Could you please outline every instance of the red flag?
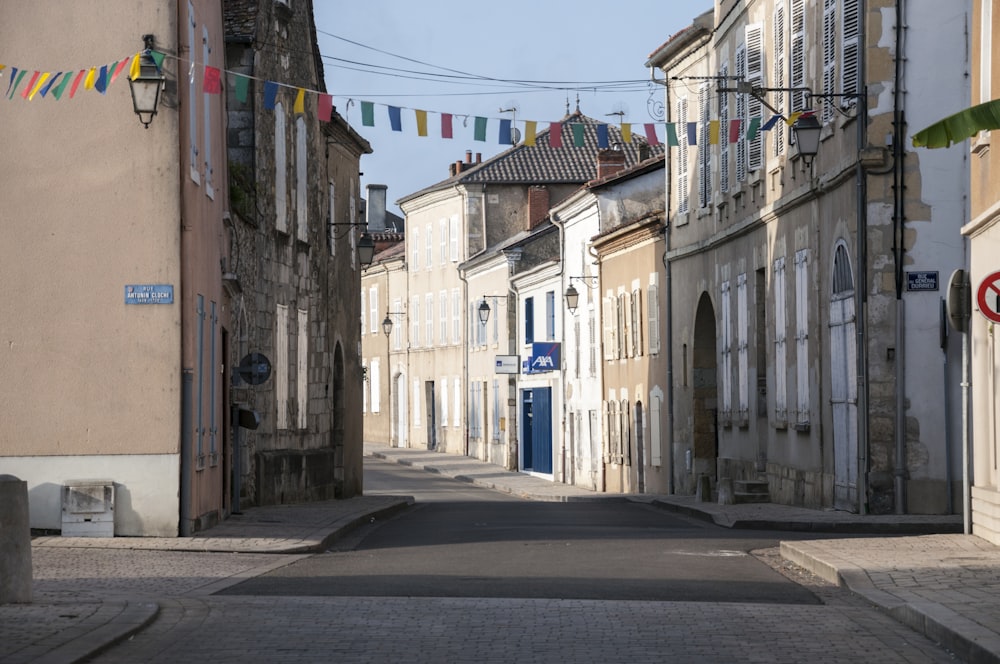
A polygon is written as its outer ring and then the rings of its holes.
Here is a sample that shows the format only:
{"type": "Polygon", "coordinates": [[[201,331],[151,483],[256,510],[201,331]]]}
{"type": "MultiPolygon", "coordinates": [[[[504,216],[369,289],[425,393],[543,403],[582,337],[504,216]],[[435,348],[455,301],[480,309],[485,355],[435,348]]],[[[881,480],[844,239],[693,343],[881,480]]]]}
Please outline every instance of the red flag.
{"type": "Polygon", "coordinates": [[[207,94],[221,94],[221,78],[219,69],[211,66],[206,65],[205,68],[203,80],[203,92],[207,94]]]}
{"type": "Polygon", "coordinates": [[[130,62],[131,61],[131,57],[125,58],[118,63],[117,64],[110,78],[109,85],[114,82],[121,73],[130,62]]]}
{"type": "Polygon", "coordinates": [[[728,140],[729,140],[729,143],[735,143],[739,142],[740,138],[740,130],[742,121],[739,119],[735,119],[730,121],[728,140]]]}
{"type": "Polygon", "coordinates": [[[35,71],[28,84],[24,89],[21,95],[23,99],[27,99],[31,91],[34,86],[40,75],[41,72],[35,71]]]}
{"type": "Polygon", "coordinates": [[[84,79],[85,73],[86,75],[86,70],[81,70],[77,75],[73,82],[71,86],[69,98],[73,98],[80,84],[84,79]]]}
{"type": "Polygon", "coordinates": [[[332,114],[332,95],[320,93],[318,97],[317,106],[317,112],[319,120],[325,122],[330,122],[332,114]]]}
{"type": "Polygon", "coordinates": [[[557,148],[562,148],[562,123],[558,122],[550,123],[549,143],[550,147],[557,148]]]}
{"type": "Polygon", "coordinates": [[[448,113],[441,113],[441,134],[442,138],[453,139],[452,119],[452,115],[448,113]]]}
{"type": "Polygon", "coordinates": [[[655,129],[655,124],[651,123],[644,124],[645,133],[648,143],[652,146],[659,145],[659,141],[655,129]]]}

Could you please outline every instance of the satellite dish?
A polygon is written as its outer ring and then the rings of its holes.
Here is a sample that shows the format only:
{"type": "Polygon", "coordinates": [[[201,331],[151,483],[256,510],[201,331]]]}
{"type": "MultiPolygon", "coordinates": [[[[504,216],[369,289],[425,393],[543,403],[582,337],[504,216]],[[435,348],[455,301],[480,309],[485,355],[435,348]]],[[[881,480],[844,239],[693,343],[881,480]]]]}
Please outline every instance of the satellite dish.
{"type": "Polygon", "coordinates": [[[521,138],[521,133],[519,129],[515,127],[511,129],[511,144],[516,145],[520,142],[521,138]]]}

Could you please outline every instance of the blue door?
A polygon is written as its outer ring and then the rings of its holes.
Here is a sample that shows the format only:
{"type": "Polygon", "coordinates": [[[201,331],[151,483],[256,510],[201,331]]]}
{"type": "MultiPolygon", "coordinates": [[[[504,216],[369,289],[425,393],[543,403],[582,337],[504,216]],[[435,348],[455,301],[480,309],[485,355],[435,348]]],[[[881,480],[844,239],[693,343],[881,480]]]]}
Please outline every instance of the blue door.
{"type": "Polygon", "coordinates": [[[521,412],[522,439],[521,443],[522,461],[522,470],[533,470],[533,400],[533,390],[521,390],[522,397],[521,412]]]}
{"type": "Polygon", "coordinates": [[[539,473],[552,474],[552,469],[551,388],[537,388],[530,391],[532,395],[531,430],[531,448],[532,470],[539,473]]]}

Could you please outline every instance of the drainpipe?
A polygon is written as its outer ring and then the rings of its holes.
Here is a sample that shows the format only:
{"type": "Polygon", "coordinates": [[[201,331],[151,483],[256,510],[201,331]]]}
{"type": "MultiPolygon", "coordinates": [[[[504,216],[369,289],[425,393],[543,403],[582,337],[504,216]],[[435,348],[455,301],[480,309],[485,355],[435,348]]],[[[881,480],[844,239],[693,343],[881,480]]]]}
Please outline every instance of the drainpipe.
{"type": "MultiPolygon", "coordinates": [[[[668,481],[667,494],[675,494],[675,469],[674,448],[675,444],[674,407],[674,389],[673,366],[674,362],[673,343],[672,286],[672,264],[668,257],[671,247],[671,207],[672,201],[670,152],[668,152],[664,170],[665,176],[664,249],[663,262],[665,273],[663,289],[665,293],[666,331],[666,384],[665,396],[668,415],[667,440],[668,446],[668,481]]],[[[651,79],[663,85],[664,89],[664,117],[667,122],[670,116],[670,89],[665,82],[654,78],[651,70],[651,79]]]]}
{"type": "MultiPolygon", "coordinates": [[[[564,279],[565,269],[565,231],[563,223],[557,216],[550,213],[550,221],[558,228],[559,236],[559,269],[558,274],[560,291],[559,292],[559,302],[561,338],[565,341],[567,334],[565,307],[562,295],[565,291],[564,279]]],[[[562,386],[562,402],[559,407],[561,411],[560,420],[561,431],[560,435],[561,465],[561,482],[566,484],[566,407],[565,403],[566,385],[568,378],[566,368],[566,357],[564,351],[560,371],[560,375],[562,386]]],[[[575,342],[579,345],[579,338],[575,342]]]]}
{"type": "Polygon", "coordinates": [[[893,186],[894,218],[896,310],[895,406],[896,410],[895,437],[894,501],[896,514],[906,514],[906,465],[905,360],[905,303],[903,297],[903,287],[904,273],[903,269],[905,220],[904,199],[905,194],[904,169],[905,148],[904,143],[905,112],[903,108],[903,93],[901,89],[903,82],[903,0],[895,0],[896,17],[895,34],[895,64],[893,101],[894,182],[893,186]]]}
{"type": "Polygon", "coordinates": [[[190,472],[192,468],[192,423],[191,400],[193,389],[193,369],[185,368],[182,375],[181,412],[181,423],[180,484],[180,536],[187,537],[192,536],[192,523],[189,517],[191,510],[191,490],[192,480],[190,472]]]}
{"type": "MultiPolygon", "coordinates": [[[[855,289],[856,343],[857,451],[858,459],[856,485],[859,515],[869,514],[868,490],[869,442],[869,418],[867,322],[867,271],[868,267],[867,208],[867,175],[859,158],[856,166],[857,200],[856,218],[857,258],[855,265],[855,289]]],[[[859,149],[867,144],[868,109],[866,80],[867,74],[866,64],[867,24],[863,4],[859,14],[859,38],[862,46],[859,50],[859,72],[857,139],[859,149]]]]}

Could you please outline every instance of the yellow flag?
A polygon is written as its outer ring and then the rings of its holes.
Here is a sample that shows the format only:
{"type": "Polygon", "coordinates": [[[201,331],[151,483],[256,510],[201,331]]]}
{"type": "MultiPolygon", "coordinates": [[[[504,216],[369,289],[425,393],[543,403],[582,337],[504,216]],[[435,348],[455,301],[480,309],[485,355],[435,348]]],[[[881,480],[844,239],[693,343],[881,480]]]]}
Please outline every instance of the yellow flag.
{"type": "Polygon", "coordinates": [[[415,116],[418,136],[428,136],[427,121],[427,112],[423,110],[419,110],[415,109],[415,116]]]}
{"type": "Polygon", "coordinates": [[[525,130],[524,145],[531,146],[535,146],[536,139],[537,121],[525,121],[525,130]]]}
{"type": "Polygon", "coordinates": [[[797,120],[803,113],[802,111],[796,111],[791,114],[785,121],[788,127],[794,125],[797,120]]]}
{"type": "Polygon", "coordinates": [[[130,80],[135,80],[140,74],[140,68],[141,54],[137,52],[133,57],[130,65],[129,72],[129,76],[130,80]]]}
{"type": "Polygon", "coordinates": [[[718,145],[720,141],[720,121],[716,120],[709,120],[709,145],[718,145]]]}
{"type": "Polygon", "coordinates": [[[97,70],[96,71],[96,67],[91,67],[87,74],[85,79],[84,84],[85,89],[90,90],[94,88],[97,70]]]}
{"type": "Polygon", "coordinates": [[[621,134],[623,142],[627,144],[631,143],[632,137],[631,123],[622,123],[621,128],[621,134]]]}
{"type": "Polygon", "coordinates": [[[35,85],[31,91],[28,96],[28,101],[32,100],[37,93],[43,86],[51,74],[49,72],[45,72],[40,75],[35,85]]]}
{"type": "Polygon", "coordinates": [[[304,114],[304,100],[305,90],[299,87],[297,94],[296,99],[294,103],[293,112],[296,114],[304,114]]]}

